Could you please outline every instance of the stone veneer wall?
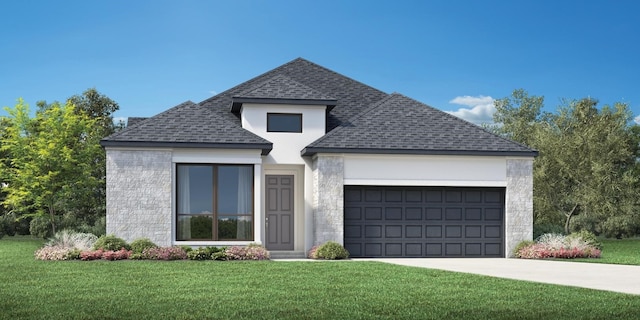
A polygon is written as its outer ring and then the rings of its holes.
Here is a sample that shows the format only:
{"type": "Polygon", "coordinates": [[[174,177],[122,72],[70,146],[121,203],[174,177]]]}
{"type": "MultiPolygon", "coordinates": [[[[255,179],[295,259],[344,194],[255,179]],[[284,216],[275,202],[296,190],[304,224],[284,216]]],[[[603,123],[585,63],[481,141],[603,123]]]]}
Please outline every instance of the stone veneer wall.
{"type": "Polygon", "coordinates": [[[344,162],[342,156],[335,156],[319,155],[313,161],[313,210],[314,228],[313,241],[314,245],[322,244],[327,241],[333,241],[343,244],[344,236],[344,217],[343,213],[344,203],[344,187],[343,183],[344,177],[344,162]]]}
{"type": "Polygon", "coordinates": [[[113,150],[107,149],[106,154],[107,186],[107,234],[113,234],[130,242],[135,239],[145,237],[161,246],[171,246],[172,211],[171,202],[172,155],[170,151],[120,150],[113,150]]]}
{"type": "Polygon", "coordinates": [[[533,236],[533,159],[507,159],[506,211],[505,220],[506,230],[505,239],[506,257],[512,257],[515,246],[522,240],[532,240],[533,236]]]}

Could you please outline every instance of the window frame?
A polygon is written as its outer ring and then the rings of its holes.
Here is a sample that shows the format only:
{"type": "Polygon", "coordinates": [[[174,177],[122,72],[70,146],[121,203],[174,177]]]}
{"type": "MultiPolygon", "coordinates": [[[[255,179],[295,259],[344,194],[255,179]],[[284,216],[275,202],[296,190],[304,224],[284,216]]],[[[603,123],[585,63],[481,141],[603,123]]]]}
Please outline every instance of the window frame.
{"type": "Polygon", "coordinates": [[[210,239],[206,238],[197,238],[181,239],[178,232],[175,233],[175,241],[198,241],[221,242],[240,242],[255,241],[255,164],[214,163],[175,163],[175,175],[176,179],[175,186],[175,221],[176,231],[179,227],[179,221],[180,217],[186,217],[203,216],[212,218],[212,236],[210,239]],[[251,167],[251,183],[250,187],[251,191],[251,214],[239,214],[233,215],[218,212],[219,208],[218,193],[219,188],[218,183],[218,167],[251,167]],[[211,200],[212,210],[211,214],[180,213],[180,205],[182,200],[179,195],[179,166],[203,166],[212,168],[212,189],[211,200]],[[218,219],[220,216],[227,217],[231,216],[240,217],[250,217],[251,221],[250,225],[251,229],[250,233],[252,237],[245,239],[227,239],[218,237],[218,219]]]}
{"type": "Polygon", "coordinates": [[[303,113],[278,113],[268,112],[266,118],[267,122],[266,129],[267,132],[282,133],[303,133],[303,113]],[[276,117],[279,116],[283,116],[296,117],[299,124],[295,129],[296,130],[291,130],[279,128],[273,128],[273,122],[271,119],[272,117],[276,117]]]}

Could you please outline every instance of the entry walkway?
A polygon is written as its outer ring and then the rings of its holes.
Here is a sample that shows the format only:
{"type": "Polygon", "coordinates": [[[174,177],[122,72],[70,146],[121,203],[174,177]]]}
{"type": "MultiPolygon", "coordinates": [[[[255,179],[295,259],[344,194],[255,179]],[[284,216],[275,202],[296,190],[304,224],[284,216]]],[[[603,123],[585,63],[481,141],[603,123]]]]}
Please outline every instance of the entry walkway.
{"type": "Polygon", "coordinates": [[[640,295],[640,266],[619,265],[592,263],[556,261],[517,259],[493,258],[462,259],[450,258],[442,259],[438,258],[420,259],[360,259],[353,259],[359,261],[377,261],[401,265],[436,269],[528,281],[579,287],[618,292],[640,295]]]}

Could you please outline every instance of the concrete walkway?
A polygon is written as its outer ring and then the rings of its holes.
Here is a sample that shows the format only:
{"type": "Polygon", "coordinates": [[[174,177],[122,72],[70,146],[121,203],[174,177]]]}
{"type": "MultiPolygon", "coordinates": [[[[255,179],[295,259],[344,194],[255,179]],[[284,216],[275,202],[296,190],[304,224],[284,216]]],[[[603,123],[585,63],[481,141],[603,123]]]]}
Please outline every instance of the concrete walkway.
{"type": "Polygon", "coordinates": [[[461,259],[450,258],[444,259],[436,258],[422,259],[354,259],[354,261],[377,261],[407,266],[437,269],[512,279],[595,289],[640,295],[640,266],[618,265],[593,263],[516,259],[495,258],[461,259]]]}

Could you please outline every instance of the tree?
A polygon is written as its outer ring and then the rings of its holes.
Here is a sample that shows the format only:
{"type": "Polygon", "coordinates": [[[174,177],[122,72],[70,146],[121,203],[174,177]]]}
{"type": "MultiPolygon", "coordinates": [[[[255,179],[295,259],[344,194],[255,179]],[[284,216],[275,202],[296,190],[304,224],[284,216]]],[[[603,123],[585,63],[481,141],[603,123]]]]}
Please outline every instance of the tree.
{"type": "Polygon", "coordinates": [[[28,106],[20,99],[14,108],[5,108],[10,115],[3,120],[8,124],[0,139],[0,150],[5,156],[0,163],[2,172],[8,182],[3,188],[6,193],[6,198],[3,203],[13,211],[26,216],[48,217],[53,234],[68,204],[78,199],[89,199],[104,181],[94,175],[97,156],[103,152],[99,144],[103,130],[96,120],[81,112],[77,112],[75,106],[69,101],[64,105],[54,103],[38,111],[34,117],[30,118],[28,106]]]}
{"type": "Polygon", "coordinates": [[[634,235],[640,231],[640,218],[635,213],[637,208],[638,174],[638,143],[640,139],[638,126],[630,124],[631,114],[627,105],[619,103],[598,109],[596,100],[588,98],[577,100],[566,100],[556,113],[541,113],[542,97],[531,97],[523,90],[515,90],[513,98],[504,98],[496,102],[497,112],[493,119],[497,124],[498,132],[519,142],[525,143],[539,151],[539,155],[534,162],[534,221],[538,224],[548,223],[564,225],[565,232],[569,233],[573,227],[582,228],[610,236],[634,235]]]}
{"type": "MultiPolygon", "coordinates": [[[[91,160],[87,159],[93,163],[91,175],[100,182],[91,193],[86,192],[80,193],[75,197],[71,199],[67,199],[64,204],[67,220],[67,224],[75,225],[83,228],[85,232],[101,233],[105,230],[93,230],[88,226],[93,226],[97,224],[104,224],[104,219],[106,212],[106,159],[104,150],[100,147],[91,160]]],[[[67,99],[67,104],[72,104],[75,106],[74,111],[77,115],[82,115],[94,120],[98,126],[99,130],[98,135],[103,138],[123,128],[124,124],[122,122],[114,123],[113,118],[113,113],[119,109],[119,105],[113,100],[97,91],[94,87],[86,90],[80,95],[75,95],[67,99]]],[[[37,104],[39,112],[44,111],[59,103],[48,104],[44,101],[39,101],[37,104]]]]}

